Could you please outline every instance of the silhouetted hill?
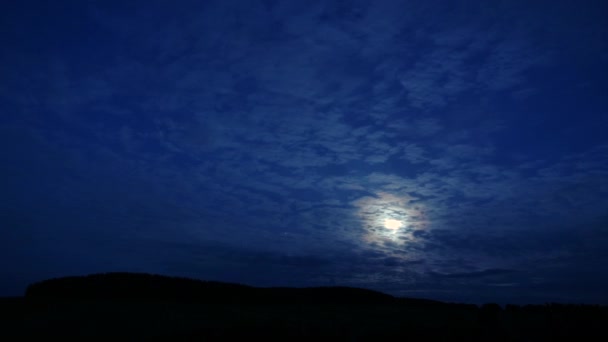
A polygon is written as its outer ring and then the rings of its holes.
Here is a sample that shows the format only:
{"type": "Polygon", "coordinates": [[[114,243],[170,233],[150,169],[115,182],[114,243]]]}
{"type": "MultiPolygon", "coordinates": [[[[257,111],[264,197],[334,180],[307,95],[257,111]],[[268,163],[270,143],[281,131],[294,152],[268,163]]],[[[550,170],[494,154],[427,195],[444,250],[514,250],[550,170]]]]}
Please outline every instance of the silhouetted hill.
{"type": "Polygon", "coordinates": [[[280,304],[291,303],[354,304],[392,303],[396,301],[395,297],[379,292],[365,289],[346,287],[286,288],[259,288],[238,284],[196,280],[185,278],[133,273],[106,273],[84,276],[59,278],[47,280],[30,285],[26,291],[26,298],[35,299],[119,299],[142,300],[166,300],[222,304],[239,303],[264,304],[278,303],[280,304]]]}
{"type": "Polygon", "coordinates": [[[290,288],[258,288],[244,285],[147,274],[119,273],[108,273],[77,277],[68,277],[47,280],[30,285],[27,289],[25,298],[7,298],[0,301],[0,340],[22,340],[53,337],[71,340],[103,339],[173,341],[254,339],[268,341],[307,341],[314,339],[373,341],[392,340],[439,341],[546,341],[565,340],[608,341],[608,307],[588,305],[571,305],[555,304],[518,306],[508,305],[504,308],[496,304],[477,305],[445,303],[426,299],[398,298],[372,290],[346,287],[290,288]]]}

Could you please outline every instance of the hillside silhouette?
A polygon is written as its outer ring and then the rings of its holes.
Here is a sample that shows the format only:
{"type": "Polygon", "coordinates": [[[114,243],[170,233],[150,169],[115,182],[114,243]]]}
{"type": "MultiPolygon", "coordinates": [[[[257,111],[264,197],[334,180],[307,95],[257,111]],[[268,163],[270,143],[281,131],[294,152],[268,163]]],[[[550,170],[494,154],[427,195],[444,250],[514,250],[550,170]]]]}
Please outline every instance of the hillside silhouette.
{"type": "Polygon", "coordinates": [[[259,288],[245,285],[148,274],[120,273],[107,273],[51,279],[35,283],[27,287],[24,298],[0,298],[0,339],[7,340],[56,337],[70,339],[105,339],[193,341],[260,339],[267,341],[302,341],[317,338],[328,338],[339,341],[423,340],[428,341],[553,341],[558,339],[596,341],[608,340],[608,307],[592,305],[569,305],[550,303],[544,305],[506,306],[490,303],[479,306],[469,304],[447,303],[425,299],[401,298],[366,289],[347,287],[285,288],[259,288]]]}
{"type": "Polygon", "coordinates": [[[378,304],[384,304],[396,302],[396,298],[387,294],[371,290],[351,287],[271,288],[259,288],[239,284],[209,281],[204,281],[186,278],[137,273],[107,273],[76,277],[66,277],[47,280],[30,285],[26,290],[26,298],[35,299],[100,299],[161,300],[219,304],[378,304]]]}

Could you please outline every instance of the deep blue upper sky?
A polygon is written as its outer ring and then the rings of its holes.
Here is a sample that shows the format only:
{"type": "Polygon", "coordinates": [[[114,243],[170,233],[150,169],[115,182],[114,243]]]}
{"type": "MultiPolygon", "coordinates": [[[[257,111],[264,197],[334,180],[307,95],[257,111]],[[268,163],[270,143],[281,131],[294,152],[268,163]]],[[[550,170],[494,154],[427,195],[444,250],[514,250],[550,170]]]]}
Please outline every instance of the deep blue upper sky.
{"type": "Polygon", "coordinates": [[[150,272],[267,286],[345,285],[377,289],[396,295],[478,303],[579,302],[608,304],[608,11],[607,1],[270,1],[2,1],[0,15],[0,295],[19,295],[28,283],[50,277],[112,271],[150,272]]]}

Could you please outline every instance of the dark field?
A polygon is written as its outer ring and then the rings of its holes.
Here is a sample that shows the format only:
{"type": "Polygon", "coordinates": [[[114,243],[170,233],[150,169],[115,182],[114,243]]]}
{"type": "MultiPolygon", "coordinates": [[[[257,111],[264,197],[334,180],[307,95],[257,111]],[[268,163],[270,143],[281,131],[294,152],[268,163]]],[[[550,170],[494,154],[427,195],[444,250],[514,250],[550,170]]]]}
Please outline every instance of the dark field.
{"type": "Polygon", "coordinates": [[[129,299],[123,283],[121,296],[114,291],[113,298],[104,298],[98,294],[85,296],[82,291],[72,298],[28,293],[25,298],[4,298],[0,303],[2,340],[9,341],[30,337],[58,337],[83,339],[176,340],[224,340],[261,338],[265,340],[307,340],[326,337],[334,340],[357,341],[375,341],[379,340],[398,341],[416,340],[451,341],[550,341],[562,339],[585,341],[608,341],[608,307],[548,304],[540,306],[508,306],[504,309],[496,305],[476,306],[394,298],[369,291],[345,288],[291,289],[259,289],[229,285],[227,291],[222,290],[222,285],[214,284],[211,297],[188,300],[165,297],[160,299],[144,298],[139,294],[129,299]],[[248,298],[238,291],[246,290],[248,298]],[[234,300],[225,300],[231,293],[234,300]],[[342,297],[338,292],[349,294],[342,297]],[[367,296],[375,299],[360,299],[367,296]]]}

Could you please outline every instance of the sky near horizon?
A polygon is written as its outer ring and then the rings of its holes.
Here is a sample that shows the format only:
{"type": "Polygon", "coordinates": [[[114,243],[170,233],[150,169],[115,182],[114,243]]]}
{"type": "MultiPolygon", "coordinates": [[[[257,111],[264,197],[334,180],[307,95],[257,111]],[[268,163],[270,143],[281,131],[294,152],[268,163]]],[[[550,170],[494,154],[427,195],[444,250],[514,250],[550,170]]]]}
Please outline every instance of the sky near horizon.
{"type": "Polygon", "coordinates": [[[608,304],[608,1],[271,1],[146,1],[4,1],[0,8],[0,296],[20,295],[28,283],[52,277],[114,271],[148,272],[265,286],[314,286],[343,285],[376,289],[395,295],[464,302],[536,303],[564,302],[608,304]]]}

